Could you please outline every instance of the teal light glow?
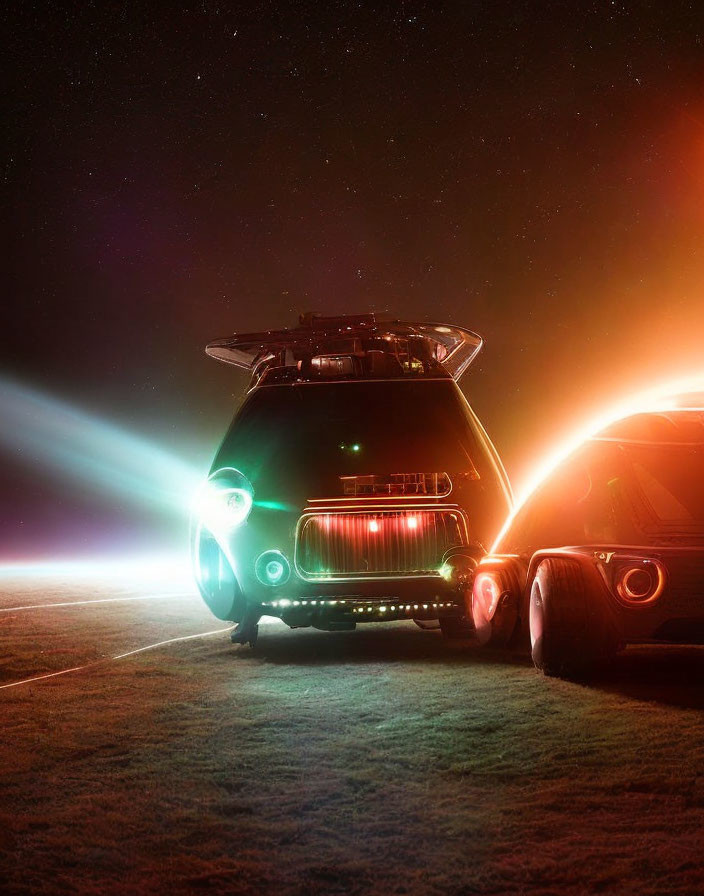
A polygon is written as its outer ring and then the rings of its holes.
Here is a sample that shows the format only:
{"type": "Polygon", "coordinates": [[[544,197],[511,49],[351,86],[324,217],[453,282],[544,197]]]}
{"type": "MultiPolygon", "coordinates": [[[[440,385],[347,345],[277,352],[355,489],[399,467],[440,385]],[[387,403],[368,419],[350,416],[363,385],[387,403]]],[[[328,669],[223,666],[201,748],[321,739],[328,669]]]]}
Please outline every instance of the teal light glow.
{"type": "Polygon", "coordinates": [[[264,501],[256,500],[253,502],[255,507],[264,509],[284,512],[297,513],[299,512],[298,508],[293,504],[283,502],[271,501],[264,501]]]}
{"type": "Polygon", "coordinates": [[[129,503],[187,515],[204,474],[184,459],[153,442],[57,399],[4,378],[0,383],[0,445],[31,467],[50,470],[83,486],[88,485],[97,492],[119,497],[121,503],[129,503]]]}
{"type": "Polygon", "coordinates": [[[285,571],[282,563],[277,560],[270,560],[265,567],[265,574],[272,585],[280,581],[285,571]]]}

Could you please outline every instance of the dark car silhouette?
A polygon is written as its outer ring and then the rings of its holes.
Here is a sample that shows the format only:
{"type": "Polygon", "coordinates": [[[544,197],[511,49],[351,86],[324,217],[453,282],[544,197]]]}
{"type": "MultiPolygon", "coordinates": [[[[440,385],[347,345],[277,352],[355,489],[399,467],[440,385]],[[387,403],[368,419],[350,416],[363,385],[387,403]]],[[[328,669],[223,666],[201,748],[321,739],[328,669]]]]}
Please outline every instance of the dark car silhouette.
{"type": "Polygon", "coordinates": [[[480,642],[501,646],[522,640],[530,648],[535,665],[547,674],[568,676],[588,671],[594,664],[611,658],[623,645],[641,643],[704,643],[704,410],[695,407],[637,414],[617,422],[583,444],[530,496],[500,537],[491,555],[480,561],[472,590],[472,613],[480,642]]]}
{"type": "Polygon", "coordinates": [[[496,452],[456,382],[482,346],[481,337],[459,327],[392,320],[370,314],[329,318],[306,314],[297,328],[234,336],[208,345],[208,355],[251,371],[251,387],[218,451],[194,521],[193,544],[196,577],[203,598],[216,616],[239,623],[232,640],[254,642],[257,622],[262,615],[277,616],[292,627],[312,626],[325,630],[353,629],[357,623],[411,618],[426,626],[436,619],[449,634],[467,627],[462,589],[471,588],[471,570],[497,531],[510,505],[510,488],[496,452]]]}

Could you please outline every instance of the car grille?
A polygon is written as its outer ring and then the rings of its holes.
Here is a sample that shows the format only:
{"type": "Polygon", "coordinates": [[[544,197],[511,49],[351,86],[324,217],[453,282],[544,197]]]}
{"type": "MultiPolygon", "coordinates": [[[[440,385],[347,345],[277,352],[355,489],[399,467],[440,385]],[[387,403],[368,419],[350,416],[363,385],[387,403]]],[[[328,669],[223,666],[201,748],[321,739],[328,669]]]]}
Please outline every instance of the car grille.
{"type": "Polygon", "coordinates": [[[459,509],[435,509],[326,512],[305,513],[300,521],[297,534],[296,565],[301,576],[309,580],[323,580],[335,578],[393,577],[419,575],[439,575],[444,554],[449,548],[466,543],[466,528],[463,515],[459,509]]]}

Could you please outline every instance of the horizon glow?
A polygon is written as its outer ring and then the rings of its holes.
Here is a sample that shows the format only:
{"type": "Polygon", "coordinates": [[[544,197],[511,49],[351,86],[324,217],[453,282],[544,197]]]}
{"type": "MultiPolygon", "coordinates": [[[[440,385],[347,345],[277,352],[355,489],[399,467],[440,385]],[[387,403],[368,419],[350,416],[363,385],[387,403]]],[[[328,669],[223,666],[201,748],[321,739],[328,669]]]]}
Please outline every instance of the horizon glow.
{"type": "Polygon", "coordinates": [[[184,547],[183,553],[135,554],[79,557],[70,559],[50,558],[39,560],[13,561],[0,563],[0,579],[48,578],[75,581],[88,581],[99,579],[105,583],[126,586],[158,584],[165,587],[187,584],[194,589],[188,550],[184,547]]]}

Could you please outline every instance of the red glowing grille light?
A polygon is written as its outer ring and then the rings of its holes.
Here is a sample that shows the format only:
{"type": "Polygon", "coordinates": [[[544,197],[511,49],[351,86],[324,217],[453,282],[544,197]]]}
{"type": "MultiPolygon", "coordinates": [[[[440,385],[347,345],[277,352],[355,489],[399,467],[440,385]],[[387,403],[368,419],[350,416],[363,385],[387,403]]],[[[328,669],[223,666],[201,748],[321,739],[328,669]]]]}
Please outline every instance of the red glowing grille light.
{"type": "Polygon", "coordinates": [[[347,497],[416,497],[420,496],[445,497],[450,493],[452,486],[451,480],[447,473],[402,473],[385,475],[379,474],[374,474],[340,477],[343,489],[343,494],[347,497]]]}
{"type": "Polygon", "coordinates": [[[304,514],[298,526],[296,550],[296,566],[302,577],[309,580],[324,580],[332,578],[354,578],[438,575],[444,554],[449,548],[468,543],[464,517],[457,508],[448,509],[386,510],[363,512],[320,512],[304,514]]]}

